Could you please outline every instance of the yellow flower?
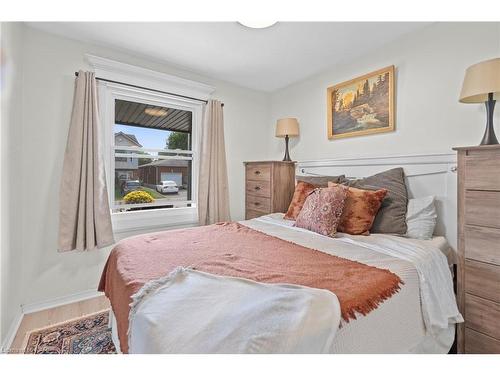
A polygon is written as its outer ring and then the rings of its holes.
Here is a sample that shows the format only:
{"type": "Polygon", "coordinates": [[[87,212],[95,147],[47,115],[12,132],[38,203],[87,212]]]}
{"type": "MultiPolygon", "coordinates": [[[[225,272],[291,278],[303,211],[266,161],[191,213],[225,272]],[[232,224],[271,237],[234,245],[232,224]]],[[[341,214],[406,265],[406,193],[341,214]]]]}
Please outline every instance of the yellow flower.
{"type": "Polygon", "coordinates": [[[129,204],[150,203],[154,201],[153,197],[147,192],[145,191],[133,191],[129,193],[123,198],[125,202],[125,203],[129,204]]]}

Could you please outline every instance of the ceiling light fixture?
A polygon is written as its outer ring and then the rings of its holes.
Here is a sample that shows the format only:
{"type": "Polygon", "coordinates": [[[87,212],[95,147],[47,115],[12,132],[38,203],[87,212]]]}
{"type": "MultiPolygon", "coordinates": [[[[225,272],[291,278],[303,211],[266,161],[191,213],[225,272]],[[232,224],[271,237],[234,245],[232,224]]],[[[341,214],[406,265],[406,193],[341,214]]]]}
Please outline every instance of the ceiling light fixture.
{"type": "Polygon", "coordinates": [[[160,108],[147,108],[143,111],[148,115],[158,117],[162,117],[167,115],[168,111],[166,109],[160,108]]]}
{"type": "Polygon", "coordinates": [[[264,21],[262,20],[258,21],[255,20],[251,21],[238,21],[239,24],[245,27],[251,28],[258,29],[268,28],[277,24],[277,21],[264,21]]]}

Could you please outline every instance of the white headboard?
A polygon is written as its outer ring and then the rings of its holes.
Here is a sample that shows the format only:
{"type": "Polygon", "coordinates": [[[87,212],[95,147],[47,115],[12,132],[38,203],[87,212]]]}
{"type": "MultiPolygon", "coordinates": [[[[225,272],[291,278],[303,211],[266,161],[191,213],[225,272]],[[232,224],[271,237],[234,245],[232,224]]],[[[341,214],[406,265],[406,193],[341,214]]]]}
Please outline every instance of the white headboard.
{"type": "Polygon", "coordinates": [[[457,240],[457,198],[456,153],[440,154],[374,157],[366,158],[299,161],[297,165],[297,175],[344,175],[351,178],[357,178],[369,176],[393,168],[400,167],[404,168],[410,198],[427,196],[432,195],[436,196],[436,204],[438,212],[438,221],[435,234],[445,236],[452,247],[456,250],[457,240]]]}

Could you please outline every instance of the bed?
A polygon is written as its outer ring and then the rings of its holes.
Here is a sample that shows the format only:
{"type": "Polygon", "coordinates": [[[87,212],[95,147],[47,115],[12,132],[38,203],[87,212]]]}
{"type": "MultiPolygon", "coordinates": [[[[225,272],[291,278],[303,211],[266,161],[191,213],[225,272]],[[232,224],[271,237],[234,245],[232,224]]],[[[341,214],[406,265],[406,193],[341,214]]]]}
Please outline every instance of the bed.
{"type": "MultiPolygon", "coordinates": [[[[433,240],[417,240],[388,235],[353,236],[339,233],[334,239],[292,226],[294,222],[283,219],[283,214],[277,213],[237,223],[236,232],[243,231],[248,235],[265,236],[265,243],[277,241],[274,247],[278,249],[296,246],[287,250],[298,252],[314,251],[319,260],[310,267],[318,267],[331,257],[370,267],[359,272],[383,271],[378,276],[390,278],[389,274],[397,279],[369,309],[354,308],[348,311],[345,307],[350,301],[345,290],[332,288],[322,283],[321,269],[315,281],[308,278],[300,279],[304,270],[290,268],[290,277],[284,269],[270,277],[259,273],[258,255],[255,259],[257,266],[241,271],[241,263],[230,263],[243,254],[224,246],[225,253],[216,258],[213,253],[205,259],[197,252],[204,235],[196,236],[204,230],[199,228],[142,235],[120,242],[111,253],[99,287],[110,299],[112,307],[110,323],[115,344],[121,351],[133,353],[162,352],[161,347],[128,346],[133,332],[134,342],[148,343],[155,334],[160,342],[169,331],[161,330],[165,314],[158,314],[158,305],[151,305],[149,311],[140,309],[143,298],[158,295],[159,279],[170,283],[168,275],[177,266],[206,270],[214,274],[279,285],[283,282],[320,290],[338,291],[339,319],[333,328],[324,323],[320,337],[328,337],[325,353],[447,353],[454,340],[456,323],[462,320],[456,306],[450,269],[454,253],[445,235],[447,227],[442,221],[433,240]],[[193,249],[193,257],[171,258],[166,237],[176,238],[180,235],[192,238],[187,243],[177,243],[187,250],[193,249]],[[331,333],[324,333],[331,328],[331,333]]],[[[421,182],[423,177],[449,178],[451,162],[443,162],[442,158],[433,158],[434,163],[409,158],[407,175],[421,182]],[[411,174],[414,168],[418,168],[419,173],[411,174]]],[[[316,166],[305,163],[299,166],[300,172],[311,173],[313,168],[350,168],[354,167],[347,162],[330,162],[316,166]]],[[[212,352],[211,350],[195,349],[170,344],[169,352],[212,352]]],[[[441,218],[449,218],[449,209],[441,205],[441,218]]],[[[381,169],[393,162],[404,164],[401,159],[382,162],[381,169]]],[[[408,186],[414,190],[428,185],[414,183],[408,186]]],[[[302,344],[296,352],[310,352],[302,344]]],[[[205,235],[216,236],[220,228],[214,228],[214,232],[205,235]]],[[[433,194],[445,200],[450,198],[446,195],[433,194]]],[[[204,308],[193,304],[190,311],[204,308]]],[[[254,259],[248,258],[245,264],[253,263],[254,259]]],[[[234,352],[226,348],[217,352],[234,352]]],[[[310,256],[303,256],[307,265],[310,256]]],[[[442,184],[430,185],[442,189],[442,184]]],[[[177,328],[174,318],[172,327],[177,328]]],[[[446,192],[451,185],[446,184],[446,192]]],[[[268,348],[265,352],[274,352],[268,348]]]]}

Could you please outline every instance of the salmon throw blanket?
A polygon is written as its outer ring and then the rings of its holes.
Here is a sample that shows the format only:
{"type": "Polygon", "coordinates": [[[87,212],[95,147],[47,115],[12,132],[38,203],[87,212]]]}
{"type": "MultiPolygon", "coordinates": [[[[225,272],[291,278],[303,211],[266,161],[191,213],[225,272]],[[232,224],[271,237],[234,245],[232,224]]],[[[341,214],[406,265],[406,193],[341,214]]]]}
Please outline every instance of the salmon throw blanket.
{"type": "Polygon", "coordinates": [[[167,275],[178,266],[191,268],[212,274],[244,278],[260,282],[296,284],[331,291],[337,296],[340,303],[342,318],[346,321],[356,318],[356,312],[365,315],[376,308],[382,302],[398,291],[402,282],[398,276],[385,269],[381,269],[314,250],[256,231],[238,223],[221,223],[207,226],[154,233],[129,238],[118,243],[112,251],[104,269],[99,286],[99,291],[103,291],[110,300],[116,318],[121,349],[124,353],[128,352],[127,336],[131,298],[147,282],[167,275]]]}

